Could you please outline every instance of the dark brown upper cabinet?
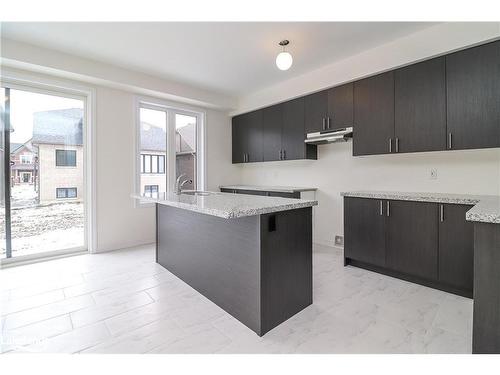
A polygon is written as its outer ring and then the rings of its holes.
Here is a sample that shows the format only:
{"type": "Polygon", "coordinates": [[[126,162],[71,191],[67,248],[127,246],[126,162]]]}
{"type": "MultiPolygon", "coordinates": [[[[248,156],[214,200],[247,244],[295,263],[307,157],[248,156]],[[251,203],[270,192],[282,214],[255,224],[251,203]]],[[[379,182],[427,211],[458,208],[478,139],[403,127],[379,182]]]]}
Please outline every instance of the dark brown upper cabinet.
{"type": "Polygon", "coordinates": [[[447,98],[447,115],[448,149],[470,149],[500,147],[500,41],[491,43],[457,52],[446,56],[447,98]]]}
{"type": "Polygon", "coordinates": [[[317,159],[317,145],[309,145],[304,143],[305,119],[305,98],[298,98],[286,102],[282,104],[283,110],[282,146],[282,159],[285,160],[312,159],[317,159]]]}
{"type": "Polygon", "coordinates": [[[305,97],[305,133],[316,132],[326,130],[327,123],[328,109],[328,90],[325,90],[309,95],[305,97]]]}
{"type": "Polygon", "coordinates": [[[328,130],[332,130],[347,127],[353,126],[353,83],[348,83],[328,90],[328,106],[326,126],[328,130]]]}
{"type": "Polygon", "coordinates": [[[263,145],[262,122],[262,110],[260,110],[240,115],[234,117],[232,123],[232,157],[233,163],[258,162],[263,160],[263,145]]]}
{"type": "Polygon", "coordinates": [[[446,149],[446,94],[445,57],[440,57],[403,68],[395,71],[395,123],[394,152],[440,151],[446,149]]]}
{"type": "Polygon", "coordinates": [[[394,72],[391,71],[386,73],[381,74],[358,81],[354,83],[354,116],[353,139],[353,156],[361,155],[382,154],[389,153],[395,150],[394,139],[394,72]]]}
{"type": "Polygon", "coordinates": [[[263,139],[263,161],[270,161],[281,160],[283,151],[282,150],[282,139],[283,117],[282,105],[280,104],[263,109],[262,112],[263,130],[264,134],[263,139]]]}

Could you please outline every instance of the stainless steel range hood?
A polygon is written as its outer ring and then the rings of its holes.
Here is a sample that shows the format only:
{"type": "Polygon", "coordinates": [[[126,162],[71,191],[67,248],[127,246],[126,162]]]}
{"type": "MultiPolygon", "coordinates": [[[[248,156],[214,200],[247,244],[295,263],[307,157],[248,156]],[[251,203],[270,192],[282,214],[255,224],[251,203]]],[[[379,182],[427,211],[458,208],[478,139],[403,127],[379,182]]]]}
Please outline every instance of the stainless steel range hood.
{"type": "Polygon", "coordinates": [[[316,145],[321,144],[325,144],[337,142],[344,142],[349,140],[353,135],[353,127],[346,127],[348,128],[343,128],[332,130],[327,130],[319,132],[308,133],[304,142],[308,144],[314,144],[316,145]]]}

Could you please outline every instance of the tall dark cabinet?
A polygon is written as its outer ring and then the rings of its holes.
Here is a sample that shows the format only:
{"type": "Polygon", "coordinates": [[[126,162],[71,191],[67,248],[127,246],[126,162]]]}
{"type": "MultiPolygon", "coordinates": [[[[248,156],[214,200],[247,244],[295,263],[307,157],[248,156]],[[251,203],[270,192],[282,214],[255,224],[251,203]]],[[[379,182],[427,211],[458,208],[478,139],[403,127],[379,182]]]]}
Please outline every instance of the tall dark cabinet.
{"type": "Polygon", "coordinates": [[[440,151],[446,149],[446,92],[445,69],[445,58],[441,57],[429,60],[400,69],[395,71],[395,111],[394,152],[440,151]]]}
{"type": "Polygon", "coordinates": [[[259,110],[236,116],[233,118],[232,127],[232,159],[233,163],[258,162],[263,160],[263,145],[262,110],[259,110]]]}
{"type": "Polygon", "coordinates": [[[358,81],[354,83],[354,119],[353,142],[353,155],[360,155],[383,154],[392,151],[394,146],[394,74],[392,71],[358,81]]]}
{"type": "Polygon", "coordinates": [[[491,43],[457,52],[446,56],[447,94],[447,121],[448,149],[469,149],[495,147],[500,147],[500,41],[491,43]]]}

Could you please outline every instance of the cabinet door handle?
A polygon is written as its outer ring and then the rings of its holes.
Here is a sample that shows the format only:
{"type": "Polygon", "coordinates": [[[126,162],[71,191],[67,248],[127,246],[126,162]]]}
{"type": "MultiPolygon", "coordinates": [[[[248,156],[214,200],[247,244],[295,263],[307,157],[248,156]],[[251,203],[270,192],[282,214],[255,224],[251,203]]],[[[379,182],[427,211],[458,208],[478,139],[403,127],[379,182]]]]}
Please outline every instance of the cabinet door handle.
{"type": "Polygon", "coordinates": [[[390,215],[390,201],[387,201],[387,207],[386,214],[388,218],[390,215]]]}
{"type": "Polygon", "coordinates": [[[383,202],[381,199],[379,202],[379,212],[380,216],[383,216],[383,202]]]}
{"type": "Polygon", "coordinates": [[[448,137],[448,148],[451,149],[452,149],[452,134],[453,133],[449,132],[448,137]]]}
{"type": "Polygon", "coordinates": [[[397,136],[395,139],[395,152],[398,153],[399,151],[399,139],[397,136]]]}
{"type": "Polygon", "coordinates": [[[330,129],[331,124],[331,120],[329,116],[327,119],[327,128],[330,129]]]}
{"type": "Polygon", "coordinates": [[[322,120],[322,125],[324,131],[326,128],[326,120],[324,117],[322,120]]]}
{"type": "Polygon", "coordinates": [[[283,160],[286,160],[286,150],[283,150],[283,160]]]}
{"type": "Polygon", "coordinates": [[[443,222],[444,222],[444,206],[442,203],[440,206],[440,221],[443,222]]]}
{"type": "Polygon", "coordinates": [[[392,153],[392,138],[389,138],[389,153],[392,153]]]}
{"type": "Polygon", "coordinates": [[[279,150],[279,160],[282,160],[282,150],[279,150]]]}

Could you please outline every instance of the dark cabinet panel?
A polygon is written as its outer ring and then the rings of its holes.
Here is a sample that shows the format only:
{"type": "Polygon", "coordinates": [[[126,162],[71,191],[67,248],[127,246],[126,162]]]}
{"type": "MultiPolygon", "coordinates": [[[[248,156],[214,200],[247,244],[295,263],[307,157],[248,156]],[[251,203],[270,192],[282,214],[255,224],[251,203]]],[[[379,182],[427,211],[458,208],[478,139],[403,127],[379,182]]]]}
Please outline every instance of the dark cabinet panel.
{"type": "Polygon", "coordinates": [[[290,192],[280,192],[270,191],[266,193],[268,194],[266,195],[273,197],[294,198],[297,199],[301,198],[300,197],[300,192],[288,193],[290,192]]]}
{"type": "Polygon", "coordinates": [[[307,145],[304,143],[305,123],[305,98],[299,98],[283,103],[283,118],[282,139],[283,159],[286,160],[309,159],[317,159],[317,145],[307,145]]]}
{"type": "Polygon", "coordinates": [[[306,133],[312,132],[316,132],[321,131],[326,129],[326,123],[328,107],[328,90],[324,90],[307,96],[305,98],[305,127],[306,133]]]}
{"type": "Polygon", "coordinates": [[[245,157],[246,150],[246,140],[244,132],[245,130],[244,125],[245,119],[245,115],[235,116],[232,120],[232,163],[244,163],[246,156],[245,157]]]}
{"type": "Polygon", "coordinates": [[[259,162],[263,161],[263,131],[262,124],[262,110],[259,110],[246,114],[247,117],[248,115],[245,134],[247,141],[247,162],[259,162]]]}
{"type": "Polygon", "coordinates": [[[500,41],[498,41],[451,54],[446,57],[447,93],[447,118],[448,148],[455,149],[472,149],[477,148],[500,147],[500,41]]]}
{"type": "Polygon", "coordinates": [[[341,86],[335,87],[329,90],[328,91],[328,110],[327,127],[331,130],[340,128],[353,126],[353,83],[349,83],[341,86]]]}
{"type": "Polygon", "coordinates": [[[474,300],[473,323],[473,343],[472,345],[473,353],[481,353],[500,354],[500,349],[500,249],[500,224],[480,223],[476,222],[474,225],[474,300]]]}
{"type": "Polygon", "coordinates": [[[263,134],[264,132],[263,141],[263,161],[272,161],[281,160],[282,154],[282,132],[283,120],[282,105],[280,104],[262,109],[263,134]]]}
{"type": "Polygon", "coordinates": [[[438,206],[440,211],[439,232],[439,281],[449,285],[472,293],[473,287],[474,236],[474,228],[472,222],[467,222],[465,217],[467,211],[472,207],[465,205],[443,204],[438,206]]]}
{"type": "Polygon", "coordinates": [[[389,153],[391,146],[389,145],[394,136],[394,74],[392,71],[361,80],[354,83],[354,112],[353,147],[353,155],[364,155],[389,153]]]}
{"type": "Polygon", "coordinates": [[[395,152],[433,151],[446,149],[446,92],[445,69],[445,58],[441,57],[416,64],[395,71],[395,152]]]}
{"type": "Polygon", "coordinates": [[[385,266],[385,255],[386,249],[385,230],[384,201],[372,199],[354,198],[345,197],[344,200],[344,233],[345,243],[344,245],[345,257],[379,266],[385,266]]]}
{"type": "Polygon", "coordinates": [[[386,259],[386,266],[395,271],[413,275],[429,280],[438,280],[438,205],[434,203],[413,202],[401,201],[387,201],[387,236],[386,259]]]}

